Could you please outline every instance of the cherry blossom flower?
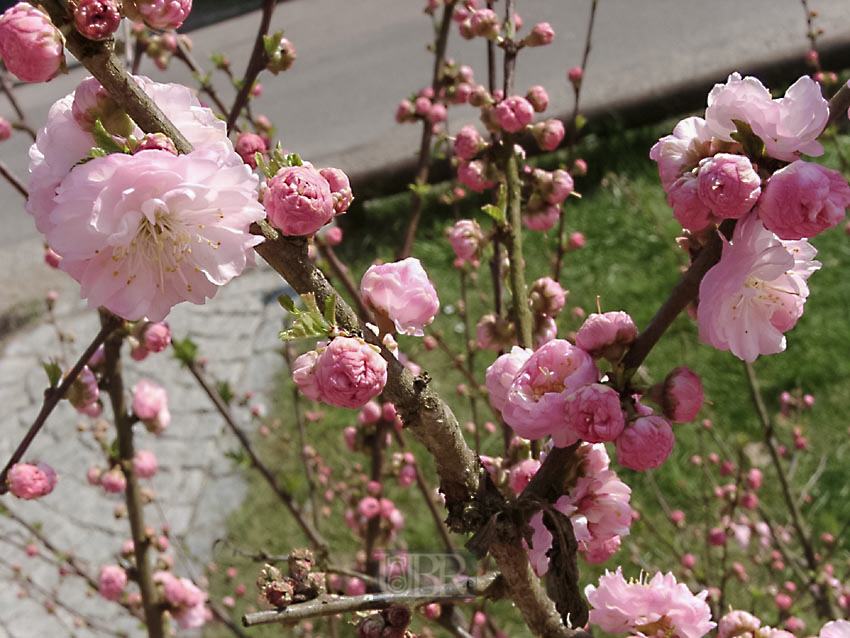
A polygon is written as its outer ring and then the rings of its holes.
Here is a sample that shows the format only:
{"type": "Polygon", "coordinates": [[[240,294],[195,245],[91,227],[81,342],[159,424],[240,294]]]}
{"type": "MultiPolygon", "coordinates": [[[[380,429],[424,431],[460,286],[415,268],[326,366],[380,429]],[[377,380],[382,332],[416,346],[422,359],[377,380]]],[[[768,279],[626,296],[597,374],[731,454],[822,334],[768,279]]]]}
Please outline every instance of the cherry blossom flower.
{"type": "Polygon", "coordinates": [[[604,358],[610,361],[618,361],[623,355],[626,349],[637,337],[637,328],[632,318],[626,313],[622,311],[610,311],[602,314],[596,313],[589,315],[576,334],[576,345],[587,352],[595,359],[604,358]]]}
{"type": "Polygon", "coordinates": [[[605,632],[614,634],[631,633],[646,638],[663,635],[672,638],[700,638],[714,627],[709,606],[704,602],[709,592],[703,591],[696,595],[692,594],[685,584],[679,583],[671,572],[663,575],[659,571],[649,581],[627,582],[622,574],[622,568],[613,573],[607,571],[599,580],[599,586],[588,585],[584,592],[592,607],[589,618],[590,623],[598,626],[605,632]]]}
{"type": "Polygon", "coordinates": [[[657,162],[660,177],[665,191],[669,193],[670,187],[684,174],[697,167],[702,159],[711,155],[711,134],[704,119],[699,117],[690,117],[679,122],[674,128],[672,134],[660,139],[650,150],[650,158],[657,162]]]}
{"type": "Polygon", "coordinates": [[[615,441],[615,446],[618,462],[625,467],[636,470],[643,470],[657,468],[668,458],[674,446],[674,434],[670,423],[664,417],[657,415],[648,415],[639,417],[625,428],[615,441]]]}
{"type": "Polygon", "coordinates": [[[738,222],[731,243],[725,240],[720,261],[710,269],[701,282],[698,321],[701,340],[721,350],[728,350],[744,361],[753,361],[761,354],[774,354],[785,350],[786,342],[783,332],[789,330],[803,313],[803,307],[809,292],[807,281],[810,275],[821,266],[813,259],[817,251],[805,240],[785,242],[766,229],[756,217],[748,216],[738,222]]]}
{"type": "Polygon", "coordinates": [[[334,215],[334,201],[329,183],[315,168],[309,165],[283,167],[269,182],[263,200],[271,225],[281,230],[285,235],[298,236],[307,236],[315,234],[321,227],[330,222],[334,215]]]}
{"type": "Polygon", "coordinates": [[[143,479],[150,478],[156,474],[158,470],[158,465],[156,456],[152,451],[144,450],[136,450],[133,460],[133,468],[136,476],[143,479]]]}
{"type": "Polygon", "coordinates": [[[524,41],[527,46],[531,47],[544,46],[549,44],[553,41],[555,34],[551,24],[547,22],[542,22],[535,25],[529,35],[524,41]]]}
{"type": "Polygon", "coordinates": [[[556,446],[565,446],[561,439],[569,440],[575,435],[589,443],[601,443],[615,440],[621,433],[625,425],[625,417],[621,407],[619,393],[608,385],[592,383],[580,387],[564,401],[564,429],[555,431],[552,436],[556,446]]]}
{"type": "Polygon", "coordinates": [[[315,366],[315,380],[321,401],[339,407],[359,408],[380,394],[387,380],[387,364],[376,348],[356,337],[336,337],[319,353],[315,366]]]}
{"type": "Polygon", "coordinates": [[[846,208],[850,205],[850,187],[840,172],[813,163],[797,160],[774,173],[770,178],[758,206],[758,214],[766,228],[777,235],[780,239],[791,240],[812,237],[825,230],[834,227],[844,220],[846,208]]]}
{"type": "Polygon", "coordinates": [[[844,619],[840,619],[828,622],[822,627],[819,633],[819,638],[850,638],[850,621],[844,619]]]}
{"type": "Polygon", "coordinates": [[[321,401],[321,397],[315,373],[316,363],[319,357],[317,350],[311,350],[297,357],[293,363],[292,368],[292,377],[301,392],[308,398],[314,401],[321,401]]]}
{"type": "Polygon", "coordinates": [[[92,160],[74,169],[59,186],[50,220],[55,224],[45,236],[52,247],[63,257],[59,266],[81,284],[81,296],[88,299],[90,307],[103,306],[125,319],[136,320],[145,317],[160,322],[179,301],[201,304],[254,261],[252,247],[262,240],[248,232],[249,223],[262,219],[264,213],[255,198],[256,178],[245,165],[224,167],[217,161],[195,153],[176,156],[166,151],[148,150],[133,155],[113,154],[92,160]]]}
{"type": "MultiPolygon", "coordinates": [[[[506,423],[522,438],[535,439],[550,435],[564,427],[564,405],[568,396],[583,384],[596,382],[599,377],[599,372],[589,354],[565,340],[555,339],[546,343],[531,355],[516,375],[508,392],[502,413],[506,423]]],[[[559,445],[569,445],[579,439],[576,435],[559,441],[559,445]]]]}
{"type": "Polygon", "coordinates": [[[156,434],[162,433],[170,424],[171,416],[168,406],[167,391],[162,387],[143,379],[136,384],[133,397],[132,410],[144,424],[148,430],[156,434]]]}
{"type": "Polygon", "coordinates": [[[66,70],[64,54],[64,38],[44,11],[27,2],[19,2],[0,15],[0,57],[9,71],[21,80],[27,82],[47,82],[66,70]]]}
{"type": "Polygon", "coordinates": [[[164,351],[171,343],[172,337],[169,324],[165,322],[149,322],[144,327],[142,339],[144,346],[149,352],[156,353],[164,351]]]}
{"type": "Polygon", "coordinates": [[[9,490],[16,497],[29,500],[36,499],[51,493],[56,485],[57,479],[56,474],[52,467],[45,463],[32,464],[26,463],[16,463],[10,469],[7,475],[9,490]]]}
{"type": "Polygon", "coordinates": [[[171,614],[181,629],[191,629],[201,627],[207,621],[208,613],[205,604],[207,595],[188,578],[178,578],[168,571],[159,571],[153,574],[154,582],[161,586],[165,602],[171,614]]]}
{"type": "Polygon", "coordinates": [[[424,336],[424,327],[432,322],[439,308],[439,300],[433,284],[418,259],[408,258],[400,261],[371,266],[362,277],[360,287],[361,295],[364,303],[375,312],[378,325],[388,332],[383,326],[385,318],[394,324],[396,331],[401,334],[417,336],[424,336]]]}
{"type": "Polygon", "coordinates": [[[533,350],[513,346],[510,352],[499,356],[493,364],[487,368],[485,380],[491,405],[499,411],[503,410],[507,398],[507,394],[510,389],[516,375],[533,353],[533,350]]]}
{"type": "Polygon", "coordinates": [[[711,211],[717,217],[738,219],[751,210],[761,194],[761,180],[747,156],[724,153],[718,153],[700,161],[697,178],[699,198],[711,211]]]}

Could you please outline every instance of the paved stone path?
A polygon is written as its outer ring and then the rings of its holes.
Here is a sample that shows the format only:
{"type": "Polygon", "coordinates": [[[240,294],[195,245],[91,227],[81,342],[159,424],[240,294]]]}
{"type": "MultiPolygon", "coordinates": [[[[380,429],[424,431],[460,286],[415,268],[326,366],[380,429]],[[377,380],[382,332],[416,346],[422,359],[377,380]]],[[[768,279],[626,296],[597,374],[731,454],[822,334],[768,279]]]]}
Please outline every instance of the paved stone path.
{"type": "MultiPolygon", "coordinates": [[[[226,517],[242,502],[246,488],[238,470],[223,454],[238,447],[237,441],[189,374],[166,351],[139,363],[124,363],[127,388],[143,377],[169,388],[172,425],[158,438],[139,427],[137,448],[155,451],[161,471],[146,483],[160,495],[155,505],[145,507],[147,523],[159,527],[166,522],[171,528],[172,547],[182,546],[186,552],[175,552],[178,574],[201,577],[215,540],[224,533],[226,517]]],[[[25,458],[48,461],[55,469],[60,479],[53,494],[32,503],[7,495],[0,498],[0,503],[31,524],[42,523],[45,534],[60,551],[72,551],[96,579],[100,564],[115,562],[122,543],[130,535],[127,519],[115,520],[113,510],[124,501],[121,495],[108,495],[86,483],[86,470],[93,465],[103,465],[103,457],[90,429],[80,432],[77,425],[93,422],[79,415],[64,401],[52,415],[25,458]]],[[[237,392],[255,390],[254,405],[265,403],[274,374],[280,367],[278,332],[284,313],[274,300],[282,282],[275,272],[262,263],[225,287],[205,307],[186,304],[174,308],[168,320],[177,339],[190,335],[198,343],[201,355],[209,358],[209,376],[228,381],[237,392]]],[[[74,615],[83,616],[112,630],[122,630],[131,636],[142,635],[138,625],[118,605],[104,600],[72,577],[62,578],[48,551],[37,541],[40,556],[28,557],[23,549],[34,537],[10,518],[0,516],[0,638],[27,638],[31,636],[103,636],[88,628],[74,628],[74,615]],[[54,614],[45,613],[44,598],[37,590],[54,592],[61,604],[54,614]],[[12,565],[21,565],[20,576],[13,574],[12,565]],[[21,597],[26,590],[36,590],[30,595],[21,597]]],[[[55,328],[45,319],[10,336],[0,349],[0,459],[6,460],[39,411],[47,377],[39,364],[61,352],[55,328]]],[[[65,347],[72,362],[98,330],[98,316],[77,299],[76,285],[68,279],[56,307],[56,317],[63,331],[74,334],[77,340],[65,347]]],[[[238,412],[242,423],[251,423],[247,407],[238,412]]]]}

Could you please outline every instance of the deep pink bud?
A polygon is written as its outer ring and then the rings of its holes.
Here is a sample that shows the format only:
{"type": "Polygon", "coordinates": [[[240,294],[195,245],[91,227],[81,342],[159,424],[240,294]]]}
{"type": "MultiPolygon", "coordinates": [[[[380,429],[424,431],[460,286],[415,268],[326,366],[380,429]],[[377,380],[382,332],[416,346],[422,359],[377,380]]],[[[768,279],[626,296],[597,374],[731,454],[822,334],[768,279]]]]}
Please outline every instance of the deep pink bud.
{"type": "Polygon", "coordinates": [[[708,538],[709,544],[713,546],[722,546],[726,545],[727,540],[727,536],[726,531],[718,527],[715,527],[710,530],[708,538]]]}
{"type": "Polygon", "coordinates": [[[459,130],[455,138],[454,147],[455,153],[460,159],[469,161],[473,159],[476,155],[487,147],[487,143],[474,126],[470,125],[466,125],[459,130]]]}
{"type": "Polygon", "coordinates": [[[551,119],[539,122],[532,126],[531,131],[541,150],[548,152],[553,151],[559,146],[565,135],[565,129],[563,123],[557,119],[551,119]]]}
{"type": "Polygon", "coordinates": [[[142,21],[153,29],[165,31],[180,28],[192,9],[192,0],[124,0],[123,4],[126,15],[135,21],[142,21]]]}
{"type": "Polygon", "coordinates": [[[334,202],[329,182],[311,165],[283,167],[268,183],[268,189],[263,198],[263,203],[268,214],[271,225],[280,230],[286,235],[295,236],[311,236],[334,217],[334,202]]]}
{"type": "Polygon", "coordinates": [[[515,95],[507,98],[498,103],[494,108],[495,117],[500,127],[510,133],[516,133],[522,130],[531,123],[534,115],[534,110],[530,102],[524,97],[515,95]]]}
{"type": "Polygon", "coordinates": [[[164,351],[171,343],[172,337],[170,328],[167,322],[152,322],[145,325],[142,339],[144,346],[149,352],[156,353],[164,351]]]}
{"type": "Polygon", "coordinates": [[[74,25],[78,32],[88,39],[98,41],[106,39],[116,31],[121,21],[120,8],[116,0],[77,0],[71,3],[73,14],[74,25]]]}
{"type": "Polygon", "coordinates": [[[695,420],[704,402],[704,392],[699,376],[687,367],[677,367],[670,372],[664,382],[660,402],[665,416],[674,422],[685,423],[695,420]]]}
{"type": "Polygon", "coordinates": [[[235,147],[236,151],[245,163],[253,169],[257,167],[256,153],[260,153],[264,157],[267,152],[267,147],[264,139],[259,134],[248,132],[243,132],[238,135],[235,147]]]}
{"type": "Polygon", "coordinates": [[[530,102],[535,112],[540,113],[546,110],[549,104],[549,97],[547,92],[543,86],[537,85],[531,88],[526,95],[526,99],[530,102]]]}
{"type": "Polygon", "coordinates": [[[24,463],[16,463],[10,469],[7,476],[9,490],[14,496],[24,499],[36,499],[51,493],[56,485],[57,478],[54,469],[45,463],[32,464],[24,463]]]}
{"type": "Polygon", "coordinates": [[[101,478],[101,485],[106,492],[111,493],[122,493],[126,488],[126,478],[122,470],[117,465],[107,472],[104,473],[101,478]]]}
{"type": "Polygon", "coordinates": [[[583,77],[583,69],[577,66],[569,69],[567,77],[570,83],[575,87],[580,87],[583,77]]]}
{"type": "Polygon", "coordinates": [[[669,456],[672,451],[674,443],[674,435],[670,423],[662,417],[657,415],[652,415],[638,418],[634,423],[629,424],[615,441],[615,446],[618,462],[625,467],[637,470],[653,469],[659,467],[669,456]]]}
{"type": "Polygon", "coordinates": [[[479,160],[467,161],[461,162],[458,168],[458,179],[463,185],[476,192],[482,192],[486,189],[491,188],[497,183],[488,179],[487,172],[487,164],[479,160]]]}
{"type": "Polygon", "coordinates": [[[4,141],[9,139],[12,134],[12,125],[9,121],[2,117],[0,117],[0,141],[4,141]]]}
{"type": "Polygon", "coordinates": [[[44,12],[27,2],[20,2],[5,11],[0,18],[0,55],[9,71],[21,80],[28,82],[47,82],[66,69],[64,54],[64,39],[59,31],[44,12]]]}
{"type": "Polygon", "coordinates": [[[553,41],[555,34],[551,24],[547,22],[543,22],[535,25],[529,35],[525,40],[525,45],[532,47],[548,45],[553,41]]]}
{"type": "Polygon", "coordinates": [[[317,387],[322,401],[331,405],[340,407],[359,408],[380,394],[387,380],[387,364],[376,348],[358,338],[350,337],[337,337],[320,353],[316,362],[315,373],[317,387]]]}

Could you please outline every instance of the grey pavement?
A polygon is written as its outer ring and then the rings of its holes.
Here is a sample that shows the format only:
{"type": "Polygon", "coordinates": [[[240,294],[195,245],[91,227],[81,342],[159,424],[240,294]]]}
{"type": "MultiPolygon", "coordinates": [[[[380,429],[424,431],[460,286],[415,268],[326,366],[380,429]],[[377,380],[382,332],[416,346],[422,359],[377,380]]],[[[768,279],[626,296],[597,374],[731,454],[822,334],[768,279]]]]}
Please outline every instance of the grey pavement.
{"type": "MultiPolygon", "coordinates": [[[[424,49],[433,32],[419,2],[388,0],[292,0],[278,5],[272,29],[284,28],[299,54],[293,69],[279,76],[263,76],[264,91],[253,107],[274,120],[284,145],[319,166],[339,166],[356,178],[414,161],[419,127],[394,123],[396,103],[429,82],[430,61],[424,49]]],[[[672,104],[698,108],[708,88],[734,70],[797,74],[807,47],[805,18],[800,0],[600,0],[583,93],[583,111],[589,114],[641,106],[649,117],[672,104]],[[695,102],[673,102],[686,94],[697,96],[695,102]]],[[[161,498],[151,515],[169,522],[177,544],[184,543],[191,557],[184,567],[197,576],[209,556],[212,542],[223,533],[225,519],[244,496],[245,484],[221,454],[237,445],[198,390],[172,359],[162,354],[127,368],[130,384],[143,376],[180,389],[172,403],[173,423],[159,439],[142,432],[139,445],[157,452],[162,470],[152,481],[161,498]]],[[[90,431],[78,431],[79,415],[62,405],[32,448],[32,455],[51,463],[61,475],[56,492],[41,502],[23,503],[4,497],[3,504],[28,520],[41,521],[55,543],[95,568],[113,559],[127,533],[127,521],[110,519],[117,500],[104,497],[85,485],[85,469],[100,459],[90,431]]],[[[281,284],[270,269],[259,267],[228,285],[206,306],[179,305],[168,318],[177,337],[192,333],[209,359],[211,372],[242,390],[268,391],[279,362],[274,351],[281,310],[261,300],[281,284]]],[[[38,305],[50,289],[60,292],[56,313],[64,330],[75,333],[77,341],[64,346],[71,358],[97,330],[96,317],[78,299],[78,285],[42,263],[41,242],[18,194],[0,181],[0,313],[38,305]]],[[[89,630],[73,628],[72,615],[61,609],[49,615],[35,598],[19,597],[22,583],[11,576],[9,564],[20,563],[24,573],[47,590],[56,590],[71,609],[130,635],[139,635],[138,627],[111,604],[59,577],[56,566],[9,548],[8,541],[22,545],[31,540],[20,528],[0,518],[0,637],[90,635],[89,630]]],[[[6,458],[37,412],[45,381],[39,362],[61,350],[55,329],[42,319],[17,330],[0,345],[0,458],[6,458]]],[[[526,25],[548,20],[558,33],[552,46],[523,52],[518,67],[517,90],[541,83],[549,90],[552,114],[566,114],[573,108],[565,71],[581,61],[590,0],[534,0],[518,5],[526,25]]],[[[227,52],[237,73],[247,61],[259,14],[253,13],[193,33],[195,58],[206,68],[212,51],[227,52]]],[[[850,7],[847,0],[808,0],[825,32],[819,46],[836,57],[850,50],[850,7]]],[[[74,88],[85,72],[79,68],[47,85],[21,86],[18,94],[32,126],[41,126],[51,103],[74,88]]],[[[25,176],[28,137],[18,134],[0,146],[0,158],[15,174],[25,176]]],[[[480,47],[454,37],[449,53],[484,77],[484,58],[480,47]]],[[[449,112],[453,129],[476,119],[473,109],[460,108],[449,112]]],[[[191,77],[175,64],[165,77],[193,85],[191,77]]],[[[163,77],[148,62],[142,71],[159,80],[163,77]]],[[[11,119],[12,109],[0,98],[0,114],[11,119]]],[[[227,102],[233,95],[219,82],[227,102]]]]}

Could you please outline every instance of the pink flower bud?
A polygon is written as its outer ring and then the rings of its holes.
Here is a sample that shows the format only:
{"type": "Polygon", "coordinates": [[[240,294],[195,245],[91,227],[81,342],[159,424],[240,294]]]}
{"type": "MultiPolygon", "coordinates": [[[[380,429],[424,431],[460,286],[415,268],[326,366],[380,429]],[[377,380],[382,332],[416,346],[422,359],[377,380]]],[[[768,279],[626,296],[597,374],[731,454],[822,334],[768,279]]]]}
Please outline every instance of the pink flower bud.
{"type": "Polygon", "coordinates": [[[57,482],[57,478],[54,469],[45,463],[32,464],[24,463],[16,463],[10,469],[7,476],[9,490],[14,496],[24,499],[37,499],[52,492],[57,482]]]}
{"type": "Polygon", "coordinates": [[[432,103],[431,99],[425,96],[420,96],[415,99],[414,105],[415,113],[423,117],[427,117],[432,107],[432,103]]]}
{"type": "Polygon", "coordinates": [[[473,220],[459,220],[452,228],[448,229],[446,233],[456,257],[454,264],[457,268],[466,263],[471,263],[477,267],[480,256],[481,247],[484,240],[484,235],[477,221],[473,220]]]}
{"type": "Polygon", "coordinates": [[[550,119],[542,122],[539,122],[532,126],[531,131],[535,139],[542,150],[547,152],[556,150],[563,139],[565,135],[565,129],[563,123],[557,119],[550,119]]]}
{"type": "Polygon", "coordinates": [[[122,470],[117,465],[103,474],[101,478],[101,485],[107,493],[122,493],[126,488],[126,478],[122,470]]]}
{"type": "Polygon", "coordinates": [[[569,69],[567,76],[569,82],[576,88],[580,87],[583,77],[583,69],[577,66],[569,69]]]}
{"type": "Polygon", "coordinates": [[[144,348],[153,353],[158,353],[164,351],[171,343],[172,336],[168,322],[151,322],[145,325],[143,336],[144,348]]]}
{"type": "Polygon", "coordinates": [[[52,268],[57,269],[62,258],[54,251],[48,247],[44,250],[44,259],[46,264],[52,268]]]}
{"type": "Polygon", "coordinates": [[[380,515],[381,509],[380,501],[376,498],[372,496],[366,496],[358,503],[357,510],[361,518],[369,520],[380,515]]]}
{"type": "Polygon", "coordinates": [[[485,163],[479,160],[467,161],[461,162],[458,168],[458,180],[474,192],[482,192],[486,189],[494,187],[497,182],[487,179],[487,167],[485,163]]]}
{"type": "Polygon", "coordinates": [[[777,594],[774,598],[774,602],[776,607],[779,611],[786,611],[790,609],[792,605],[791,597],[787,594],[782,592],[777,594]]]}
{"type": "Polygon", "coordinates": [[[142,380],[135,386],[132,407],[133,411],[149,431],[155,434],[161,434],[170,424],[171,416],[168,406],[167,391],[163,388],[146,380],[142,380]]]}
{"type": "Polygon", "coordinates": [[[144,479],[149,478],[155,475],[158,470],[157,458],[153,452],[146,450],[137,450],[133,459],[133,466],[136,477],[144,479]]]}
{"type": "Polygon", "coordinates": [[[747,156],[724,153],[720,153],[700,160],[697,178],[699,199],[718,217],[738,219],[751,210],[761,194],[761,180],[747,156]]]}
{"type": "Polygon", "coordinates": [[[120,600],[126,587],[128,580],[126,571],[118,565],[105,565],[101,567],[98,580],[98,592],[104,599],[116,602],[120,600]]]}
{"type": "Polygon", "coordinates": [[[699,376],[687,367],[677,367],[670,372],[664,382],[660,402],[665,416],[675,423],[686,423],[695,420],[704,402],[704,392],[699,376]]]}
{"type": "Polygon", "coordinates": [[[434,102],[426,117],[433,124],[438,124],[445,121],[447,118],[447,109],[444,104],[434,102]]]}
{"type": "Polygon", "coordinates": [[[97,380],[93,372],[85,365],[71,386],[65,396],[78,412],[83,412],[90,406],[98,402],[99,396],[99,389],[97,380]]]}
{"type": "Polygon", "coordinates": [[[499,102],[494,108],[496,120],[501,128],[510,133],[516,133],[522,130],[531,123],[534,115],[534,110],[530,102],[524,97],[515,95],[507,98],[499,102]]]}
{"type": "Polygon", "coordinates": [[[304,166],[283,167],[268,183],[268,189],[264,195],[263,200],[271,225],[280,230],[286,235],[295,236],[311,236],[334,217],[334,202],[329,182],[312,166],[304,166]]]}
{"type": "Polygon", "coordinates": [[[460,159],[468,161],[473,159],[476,155],[487,147],[487,143],[473,125],[466,125],[459,130],[455,138],[454,147],[455,153],[460,159]]]}
{"type": "Polygon", "coordinates": [[[8,140],[11,136],[13,130],[12,125],[9,121],[2,117],[0,117],[0,142],[8,140]]]}
{"type": "Polygon", "coordinates": [[[850,205],[850,186],[838,171],[826,168],[818,164],[798,160],[775,172],[768,181],[763,195],[759,202],[758,213],[765,227],[783,239],[790,240],[813,236],[840,223],[845,217],[846,208],[850,205]]]}
{"type": "Polygon", "coordinates": [[[549,44],[553,41],[555,34],[551,24],[547,22],[543,22],[535,25],[529,35],[525,40],[525,44],[531,47],[544,46],[549,44]]]}
{"type": "Polygon", "coordinates": [[[580,249],[584,247],[585,243],[585,238],[583,234],[579,232],[574,232],[570,234],[568,241],[567,248],[572,251],[580,249]]]}
{"type": "Polygon", "coordinates": [[[710,545],[720,547],[725,546],[727,541],[727,535],[725,530],[716,526],[709,531],[708,540],[710,545]]]}
{"type": "Polygon", "coordinates": [[[335,168],[323,168],[318,171],[328,181],[332,196],[335,215],[343,214],[347,211],[354,198],[348,176],[341,169],[335,168]]]}
{"type": "Polygon", "coordinates": [[[543,112],[548,108],[549,102],[549,97],[547,92],[543,86],[537,85],[531,88],[526,95],[526,98],[532,106],[535,112],[539,113],[543,112]]]}
{"type": "Polygon", "coordinates": [[[64,39],[59,31],[44,12],[27,2],[20,2],[5,11],[0,18],[0,56],[10,72],[24,82],[45,82],[66,71],[64,52],[64,39]]]}
{"type": "Polygon", "coordinates": [[[537,315],[545,315],[550,317],[554,317],[563,309],[568,292],[563,289],[560,284],[550,277],[544,277],[535,281],[532,285],[529,291],[529,300],[533,312],[537,315]]]}
{"type": "Polygon", "coordinates": [[[627,348],[637,336],[637,329],[632,318],[626,313],[619,310],[602,314],[592,313],[580,328],[576,336],[576,345],[591,354],[595,359],[604,358],[610,361],[619,361],[627,348]]]}
{"type": "Polygon", "coordinates": [[[405,99],[400,102],[396,109],[395,118],[397,123],[402,123],[415,121],[415,109],[413,105],[409,100],[405,99]]]}
{"type": "Polygon", "coordinates": [[[281,36],[274,51],[270,54],[266,69],[276,75],[287,70],[292,67],[297,57],[295,48],[291,41],[286,38],[281,36]]]}
{"type": "Polygon", "coordinates": [[[533,173],[537,181],[537,186],[543,199],[550,204],[559,204],[565,200],[574,190],[574,182],[571,175],[566,171],[562,169],[557,169],[551,172],[547,172],[541,169],[535,169],[533,173]]]}
{"type": "Polygon", "coordinates": [[[473,12],[469,17],[469,27],[472,35],[489,39],[494,39],[499,36],[501,29],[500,22],[497,14],[491,9],[484,8],[473,12]]]}
{"type": "Polygon", "coordinates": [[[165,31],[178,29],[189,15],[192,7],[192,0],[124,0],[123,4],[126,15],[135,21],[142,21],[153,29],[165,31]]]}
{"type": "Polygon", "coordinates": [[[762,486],[763,476],[762,471],[756,468],[753,468],[748,472],[746,481],[747,483],[747,487],[752,490],[758,490],[762,486]]]}
{"type": "Polygon", "coordinates": [[[315,369],[316,384],[322,401],[338,407],[359,408],[380,394],[387,380],[387,364],[375,347],[368,344],[361,339],[352,337],[335,337],[318,356],[315,369]]]}
{"type": "Polygon", "coordinates": [[[439,308],[439,302],[436,291],[418,259],[408,258],[401,261],[371,266],[366,272],[361,280],[360,291],[364,303],[374,311],[380,327],[383,317],[393,323],[397,332],[408,335],[424,336],[423,327],[432,322],[439,308]]]}
{"type": "Polygon", "coordinates": [[[311,350],[297,357],[293,363],[292,368],[292,377],[301,392],[308,398],[314,401],[321,401],[317,380],[315,374],[316,364],[319,355],[317,351],[311,350]]]}
{"type": "Polygon", "coordinates": [[[667,459],[672,451],[674,443],[674,435],[670,423],[662,417],[657,415],[639,417],[634,423],[628,425],[615,441],[615,446],[618,462],[625,467],[637,470],[643,470],[657,468],[667,459]]]}
{"type": "MultiPolygon", "coordinates": [[[[564,417],[565,425],[580,438],[589,443],[603,443],[617,439],[623,431],[625,424],[625,417],[621,407],[619,393],[609,386],[594,383],[582,386],[566,399],[564,405],[564,417]]],[[[556,445],[559,445],[559,436],[557,432],[552,435],[556,445]]]]}
{"type": "Polygon", "coordinates": [[[78,32],[88,39],[98,41],[106,39],[116,31],[121,21],[120,8],[116,0],[77,0],[72,3],[74,25],[78,32]]]}
{"type": "Polygon", "coordinates": [[[267,146],[264,139],[259,134],[248,132],[243,132],[239,134],[236,142],[235,149],[244,162],[253,169],[257,168],[256,152],[265,157],[267,153],[267,146]]]}

